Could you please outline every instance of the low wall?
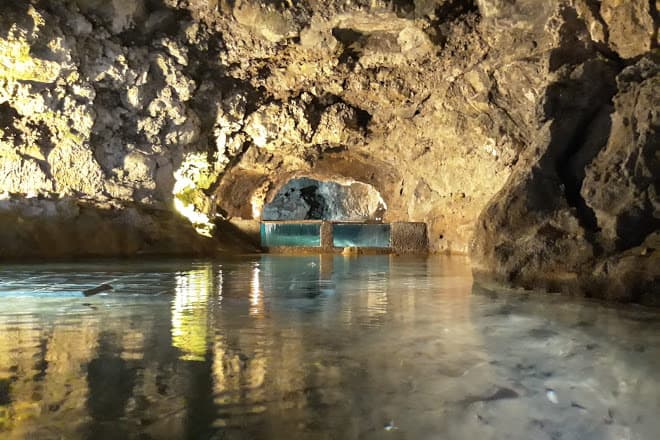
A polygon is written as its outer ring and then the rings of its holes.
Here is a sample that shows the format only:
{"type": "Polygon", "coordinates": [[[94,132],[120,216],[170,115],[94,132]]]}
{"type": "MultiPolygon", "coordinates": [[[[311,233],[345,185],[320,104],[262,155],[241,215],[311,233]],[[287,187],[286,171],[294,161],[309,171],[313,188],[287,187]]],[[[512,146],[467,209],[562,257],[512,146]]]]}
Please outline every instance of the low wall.
{"type": "MultiPolygon", "coordinates": [[[[423,254],[428,253],[429,247],[427,232],[427,227],[425,223],[398,222],[390,223],[390,247],[375,248],[369,247],[357,247],[352,251],[356,254],[375,253],[416,254],[423,254]]],[[[321,222],[320,233],[320,247],[292,246],[281,246],[265,248],[266,252],[279,253],[343,253],[344,247],[334,247],[333,240],[334,226],[332,222],[321,222]]]]}
{"type": "Polygon", "coordinates": [[[409,254],[418,253],[427,253],[429,248],[426,224],[421,222],[393,222],[391,225],[391,247],[393,252],[409,254]]]}

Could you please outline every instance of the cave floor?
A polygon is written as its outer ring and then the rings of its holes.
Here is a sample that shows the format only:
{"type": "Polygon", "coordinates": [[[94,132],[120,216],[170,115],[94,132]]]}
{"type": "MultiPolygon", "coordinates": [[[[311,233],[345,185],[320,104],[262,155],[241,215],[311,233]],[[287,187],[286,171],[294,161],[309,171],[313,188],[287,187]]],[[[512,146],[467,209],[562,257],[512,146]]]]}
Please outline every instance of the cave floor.
{"type": "Polygon", "coordinates": [[[267,255],[204,260],[98,261],[80,263],[12,264],[0,266],[0,438],[281,439],[656,439],[660,428],[660,311],[634,306],[616,306],[559,296],[487,290],[473,286],[468,260],[462,258],[369,256],[286,256],[267,255]],[[107,283],[113,290],[97,289],[107,283]]]}

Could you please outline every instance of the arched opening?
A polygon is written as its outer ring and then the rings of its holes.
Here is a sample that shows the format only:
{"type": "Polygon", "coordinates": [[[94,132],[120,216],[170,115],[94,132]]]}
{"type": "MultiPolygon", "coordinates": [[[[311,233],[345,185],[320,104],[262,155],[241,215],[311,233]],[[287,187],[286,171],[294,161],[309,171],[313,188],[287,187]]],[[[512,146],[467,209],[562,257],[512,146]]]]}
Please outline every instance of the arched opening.
{"type": "Polygon", "coordinates": [[[265,204],[261,213],[261,219],[267,221],[314,220],[339,221],[382,221],[387,207],[379,192],[371,185],[359,182],[352,182],[343,184],[335,181],[323,181],[301,176],[288,181],[275,195],[270,202],[265,204]]]}

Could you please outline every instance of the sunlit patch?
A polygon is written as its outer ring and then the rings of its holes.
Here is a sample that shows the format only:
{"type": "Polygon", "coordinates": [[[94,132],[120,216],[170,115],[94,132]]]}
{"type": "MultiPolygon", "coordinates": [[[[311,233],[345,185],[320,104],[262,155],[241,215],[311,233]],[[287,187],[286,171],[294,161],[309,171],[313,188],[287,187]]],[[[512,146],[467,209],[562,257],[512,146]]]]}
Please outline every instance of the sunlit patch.
{"type": "Polygon", "coordinates": [[[260,280],[260,271],[259,267],[255,265],[253,269],[250,287],[250,312],[249,312],[251,316],[261,316],[263,313],[263,300],[261,287],[260,280]]]}
{"type": "Polygon", "coordinates": [[[213,235],[214,226],[211,222],[208,216],[200,212],[196,211],[194,205],[184,203],[182,200],[175,198],[174,203],[175,209],[192,223],[198,233],[203,236],[212,237],[213,235]]]}
{"type": "Polygon", "coordinates": [[[205,155],[201,153],[195,153],[187,155],[180,168],[174,173],[175,183],[173,188],[174,206],[179,213],[188,219],[200,235],[212,237],[215,227],[211,215],[213,203],[204,191],[210,188],[217,179],[217,173],[205,155]]]}
{"type": "Polygon", "coordinates": [[[270,188],[270,181],[266,181],[256,188],[252,194],[250,201],[252,209],[252,219],[260,219],[262,214],[265,201],[267,193],[270,188]]]}
{"type": "Polygon", "coordinates": [[[210,266],[204,268],[183,273],[176,276],[175,298],[172,308],[172,344],[184,353],[179,357],[184,360],[203,361],[206,354],[208,342],[209,315],[208,306],[213,280],[212,270],[210,266]]]}
{"type": "Polygon", "coordinates": [[[263,200],[261,200],[253,195],[251,199],[252,213],[253,218],[256,219],[260,218],[261,216],[262,211],[263,207],[263,200]]]}
{"type": "Polygon", "coordinates": [[[387,205],[378,190],[372,185],[350,179],[330,180],[319,180],[309,177],[298,177],[288,181],[262,209],[262,220],[338,220],[345,221],[382,220],[387,209],[387,205]]]}
{"type": "MultiPolygon", "coordinates": [[[[60,64],[54,61],[38,58],[32,54],[32,48],[25,36],[18,27],[14,25],[10,28],[6,39],[1,37],[0,42],[0,79],[8,80],[35,81],[33,82],[51,83],[55,81],[59,75],[61,68],[60,64]]],[[[43,17],[30,5],[27,12],[31,17],[34,24],[32,31],[36,33],[44,23],[43,17]]],[[[57,43],[61,44],[61,40],[49,42],[49,47],[53,50],[57,49],[57,43]]]]}

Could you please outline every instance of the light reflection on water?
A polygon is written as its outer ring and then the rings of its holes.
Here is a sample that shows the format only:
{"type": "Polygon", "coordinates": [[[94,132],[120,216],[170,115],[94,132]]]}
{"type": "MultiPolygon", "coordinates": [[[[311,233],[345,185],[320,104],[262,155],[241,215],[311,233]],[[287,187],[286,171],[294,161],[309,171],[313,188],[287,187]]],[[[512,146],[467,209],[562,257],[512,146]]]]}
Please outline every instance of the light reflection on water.
{"type": "Polygon", "coordinates": [[[0,268],[0,438],[281,439],[470,439],[474,438],[551,439],[655,439],[660,431],[660,312],[635,307],[622,309],[561,298],[502,293],[473,288],[468,265],[463,259],[317,256],[264,256],[217,261],[14,265],[0,268]],[[107,281],[114,286],[112,293],[86,298],[79,292],[107,281]]]}

